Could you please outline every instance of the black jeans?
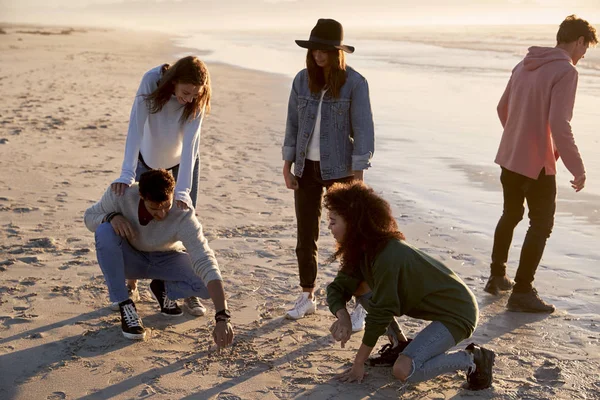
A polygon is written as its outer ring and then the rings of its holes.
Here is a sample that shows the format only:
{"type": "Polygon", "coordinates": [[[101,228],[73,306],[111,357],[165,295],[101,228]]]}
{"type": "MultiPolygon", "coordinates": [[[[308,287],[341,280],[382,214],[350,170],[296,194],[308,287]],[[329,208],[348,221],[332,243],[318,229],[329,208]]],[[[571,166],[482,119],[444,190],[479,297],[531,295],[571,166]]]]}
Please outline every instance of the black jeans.
{"type": "Polygon", "coordinates": [[[492,254],[491,274],[495,276],[505,275],[509,249],[512,241],[514,229],[523,218],[524,210],[524,201],[527,201],[530,224],[523,243],[513,291],[518,292],[526,292],[532,289],[535,273],[544,251],[546,242],[552,231],[556,206],[556,180],[554,175],[546,175],[543,168],[537,179],[532,179],[506,169],[502,167],[501,178],[504,200],[503,213],[495,230],[492,254]]]}
{"type": "Polygon", "coordinates": [[[315,161],[306,160],[303,175],[298,178],[299,188],[294,191],[295,208],[297,223],[297,240],[296,253],[298,262],[300,281],[300,286],[304,288],[314,288],[317,275],[318,255],[318,250],[317,243],[319,235],[319,228],[321,217],[323,193],[323,189],[328,187],[337,182],[349,182],[353,180],[353,176],[334,180],[322,180],[320,170],[320,163],[315,161]]]}

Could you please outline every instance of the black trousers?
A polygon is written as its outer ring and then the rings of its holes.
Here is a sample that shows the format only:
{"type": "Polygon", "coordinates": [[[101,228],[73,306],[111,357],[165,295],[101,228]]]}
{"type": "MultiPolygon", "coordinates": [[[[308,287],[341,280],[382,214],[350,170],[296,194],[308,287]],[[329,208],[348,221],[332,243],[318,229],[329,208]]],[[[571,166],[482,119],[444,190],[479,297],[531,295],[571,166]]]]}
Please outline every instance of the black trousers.
{"type": "Polygon", "coordinates": [[[303,175],[298,178],[299,188],[294,191],[295,208],[297,223],[297,240],[296,253],[298,262],[300,281],[300,286],[304,288],[314,288],[316,283],[318,260],[318,248],[317,243],[320,231],[319,227],[321,218],[323,193],[325,189],[337,182],[349,182],[353,180],[353,176],[343,178],[335,180],[322,180],[320,170],[320,163],[315,161],[306,160],[303,175]]]}
{"type": "Polygon", "coordinates": [[[492,255],[491,274],[495,276],[505,275],[509,249],[512,241],[514,229],[524,216],[524,204],[526,200],[529,211],[528,215],[530,222],[523,244],[513,290],[517,292],[528,292],[533,286],[534,276],[553,228],[556,205],[556,180],[554,175],[546,175],[543,168],[537,179],[532,179],[517,173],[502,168],[501,179],[504,200],[503,213],[496,227],[492,255]]]}

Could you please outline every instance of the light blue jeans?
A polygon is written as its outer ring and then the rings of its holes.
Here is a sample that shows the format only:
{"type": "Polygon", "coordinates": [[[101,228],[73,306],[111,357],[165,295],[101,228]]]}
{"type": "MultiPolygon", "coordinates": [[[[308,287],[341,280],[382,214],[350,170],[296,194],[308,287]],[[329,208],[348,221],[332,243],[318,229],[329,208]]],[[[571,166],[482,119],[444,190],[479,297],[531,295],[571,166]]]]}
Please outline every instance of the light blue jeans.
{"type": "Polygon", "coordinates": [[[449,330],[440,322],[434,321],[416,335],[412,341],[404,350],[402,354],[412,359],[412,370],[407,380],[407,383],[415,383],[425,381],[446,373],[460,370],[467,371],[475,366],[471,354],[464,350],[452,352],[446,352],[456,345],[455,340],[449,330]]]}
{"type": "Polygon", "coordinates": [[[210,297],[207,288],[201,278],[196,275],[192,268],[192,263],[189,254],[175,251],[163,252],[142,252],[132,247],[127,240],[117,235],[110,223],[103,223],[96,229],[95,236],[97,259],[108,287],[111,302],[121,302],[128,299],[128,291],[126,285],[126,279],[155,279],[164,280],[168,298],[172,300],[194,296],[206,299],[210,297]]]}

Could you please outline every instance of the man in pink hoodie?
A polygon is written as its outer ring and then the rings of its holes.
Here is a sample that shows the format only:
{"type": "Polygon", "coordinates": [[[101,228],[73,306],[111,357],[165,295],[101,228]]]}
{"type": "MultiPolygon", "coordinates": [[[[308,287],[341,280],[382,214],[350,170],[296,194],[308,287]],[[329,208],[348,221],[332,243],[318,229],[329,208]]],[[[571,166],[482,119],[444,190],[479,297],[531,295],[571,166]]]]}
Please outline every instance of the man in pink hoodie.
{"type": "Polygon", "coordinates": [[[499,117],[504,129],[495,162],[501,166],[501,179],[504,200],[503,213],[495,230],[490,277],[484,290],[492,294],[513,289],[506,308],[512,311],[552,313],[556,308],[540,298],[533,286],[534,276],[553,226],[556,203],[556,162],[559,156],[574,178],[570,182],[576,193],[584,188],[586,177],[583,162],[575,143],[570,123],[573,111],[578,79],[578,73],[574,65],[584,56],[589,46],[597,44],[596,30],[586,21],[571,15],[562,22],[558,31],[556,47],[530,47],[527,55],[515,68],[497,108],[499,117]],[[529,210],[530,225],[523,244],[514,284],[506,274],[506,264],[515,226],[523,219],[525,200],[529,210]]]}

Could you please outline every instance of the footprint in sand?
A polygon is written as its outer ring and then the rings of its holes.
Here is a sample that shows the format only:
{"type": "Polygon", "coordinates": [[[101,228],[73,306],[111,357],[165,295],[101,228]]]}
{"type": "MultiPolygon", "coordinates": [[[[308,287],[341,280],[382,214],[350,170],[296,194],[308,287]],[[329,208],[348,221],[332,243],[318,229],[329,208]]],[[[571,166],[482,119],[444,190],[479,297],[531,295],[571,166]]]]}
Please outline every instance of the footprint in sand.
{"type": "Polygon", "coordinates": [[[27,213],[39,210],[39,208],[37,207],[14,207],[16,208],[12,208],[12,211],[16,213],[27,213]]]}
{"type": "Polygon", "coordinates": [[[38,257],[34,256],[30,257],[23,257],[17,258],[17,260],[27,264],[33,265],[31,264],[36,264],[40,265],[40,261],[38,257]]]}
{"type": "Polygon", "coordinates": [[[56,244],[55,243],[55,239],[54,239],[50,237],[43,237],[41,238],[34,238],[29,240],[29,241],[24,247],[28,248],[43,249],[47,249],[56,250],[57,248],[56,244]]]}
{"type": "Polygon", "coordinates": [[[27,286],[32,286],[36,285],[37,281],[42,280],[42,278],[34,277],[28,277],[24,279],[22,279],[19,283],[20,285],[27,286]]]}
{"type": "Polygon", "coordinates": [[[222,400],[241,400],[242,398],[238,396],[228,392],[221,392],[217,397],[217,399],[222,400]]]}
{"type": "Polygon", "coordinates": [[[557,365],[550,361],[546,360],[543,365],[538,368],[534,374],[534,376],[538,382],[542,382],[547,383],[551,385],[560,385],[565,383],[565,381],[562,377],[562,372],[561,368],[557,365]]]}
{"type": "Polygon", "coordinates": [[[65,392],[53,392],[51,395],[47,396],[47,399],[50,400],[57,400],[66,399],[67,397],[67,396],[65,392]]]}
{"type": "Polygon", "coordinates": [[[0,272],[3,272],[7,270],[7,267],[12,265],[15,264],[16,260],[14,259],[6,259],[8,260],[0,261],[0,272]]]}

